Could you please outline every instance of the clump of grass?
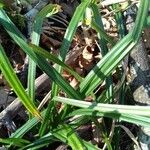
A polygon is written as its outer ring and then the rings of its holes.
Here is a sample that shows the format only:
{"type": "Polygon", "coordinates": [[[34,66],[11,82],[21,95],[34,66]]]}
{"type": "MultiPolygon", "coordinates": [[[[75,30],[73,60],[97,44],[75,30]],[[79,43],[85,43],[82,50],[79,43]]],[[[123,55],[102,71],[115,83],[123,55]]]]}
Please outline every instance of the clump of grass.
{"type": "Polygon", "coordinates": [[[104,128],[106,128],[103,123],[98,122],[98,118],[109,118],[111,123],[113,119],[117,122],[125,121],[134,124],[148,127],[150,123],[150,111],[149,106],[138,106],[116,105],[114,99],[119,92],[125,92],[124,85],[123,83],[117,91],[115,86],[113,88],[112,74],[124,58],[125,58],[138,42],[147,18],[147,14],[149,6],[149,0],[141,1],[133,31],[125,35],[121,12],[116,12],[116,20],[119,31],[120,39],[117,43],[108,35],[104,29],[99,12],[99,7],[95,1],[88,0],[84,0],[76,9],[67,29],[60,49],[60,53],[58,57],[50,54],[38,46],[41,32],[42,25],[44,18],[58,12],[60,8],[58,5],[49,4],[40,11],[36,17],[33,26],[32,40],[30,45],[27,40],[17,28],[7,15],[2,6],[0,9],[0,23],[5,29],[15,43],[19,45],[22,50],[30,57],[29,62],[28,87],[28,95],[13,70],[1,44],[0,47],[0,68],[6,79],[30,114],[29,120],[12,134],[8,139],[0,139],[0,142],[5,144],[9,148],[32,149],[38,149],[59,141],[69,146],[74,150],[79,149],[79,150],[86,149],[99,149],[98,146],[86,141],[77,134],[76,129],[82,125],[86,124],[88,122],[94,122],[96,126],[103,133],[102,137],[108,149],[110,150],[116,146],[111,145],[111,140],[107,132],[104,128]],[[103,51],[103,57],[91,70],[84,78],[67,65],[64,62],[66,56],[77,29],[80,22],[88,26],[97,32],[99,39],[99,44],[103,51]],[[48,105],[39,112],[35,104],[35,92],[34,87],[35,82],[36,66],[39,66],[41,70],[48,75],[52,82],[51,97],[48,105]],[[62,70],[65,69],[70,73],[79,81],[79,85],[77,89],[74,89],[62,76],[62,70]],[[33,142],[23,138],[25,134],[32,131],[36,126],[37,128],[33,142]],[[102,95],[97,95],[93,92],[106,80],[106,88],[102,95]],[[88,7],[94,15],[88,18],[85,14],[88,7]],[[58,111],[57,107],[58,101],[64,104],[63,109],[58,111]],[[92,95],[94,98],[92,102],[88,102],[84,99],[92,95]],[[48,63],[47,58],[58,66],[54,68],[48,63]],[[67,97],[60,97],[59,94],[60,90],[64,92],[67,97]],[[112,48],[108,51],[108,44],[110,44],[112,48]],[[77,117],[73,121],[69,121],[74,117],[77,117]],[[101,103],[105,101],[105,105],[101,103]],[[88,25],[86,23],[88,19],[88,25]]]}

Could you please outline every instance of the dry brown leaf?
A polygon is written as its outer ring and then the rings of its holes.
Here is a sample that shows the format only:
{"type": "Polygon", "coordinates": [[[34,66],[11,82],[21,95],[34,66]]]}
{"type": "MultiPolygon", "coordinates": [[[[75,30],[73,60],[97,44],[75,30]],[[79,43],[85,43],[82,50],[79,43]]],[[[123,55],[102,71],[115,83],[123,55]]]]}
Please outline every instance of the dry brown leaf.
{"type": "Polygon", "coordinates": [[[70,85],[74,88],[76,88],[79,82],[78,82],[74,77],[70,83],[70,85]]]}

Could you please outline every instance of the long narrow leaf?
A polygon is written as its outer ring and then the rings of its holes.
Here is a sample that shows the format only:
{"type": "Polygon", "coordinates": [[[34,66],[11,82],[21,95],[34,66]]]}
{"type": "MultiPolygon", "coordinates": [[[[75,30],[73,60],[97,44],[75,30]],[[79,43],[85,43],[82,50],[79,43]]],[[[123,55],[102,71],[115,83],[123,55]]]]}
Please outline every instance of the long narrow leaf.
{"type": "MultiPolygon", "coordinates": [[[[95,23],[96,21],[97,25],[101,27],[102,29],[103,31],[104,29],[104,24],[103,26],[102,18],[99,12],[99,9],[97,5],[93,3],[91,6],[93,12],[95,23]]],[[[108,48],[107,43],[106,41],[101,33],[102,32],[98,32],[99,44],[99,45],[101,48],[101,49],[102,56],[105,56],[108,52],[108,48]]],[[[105,81],[106,81],[106,90],[107,88],[106,94],[108,98],[109,98],[113,96],[113,84],[112,77],[111,75],[107,77],[105,81]]],[[[112,102],[112,99],[114,98],[112,98],[108,101],[112,102]]],[[[98,31],[100,30],[96,30],[98,31]]]]}
{"type": "MultiPolygon", "coordinates": [[[[77,27],[79,23],[82,19],[84,12],[87,6],[90,4],[91,0],[83,2],[76,8],[76,9],[74,14],[71,20],[64,36],[64,38],[61,46],[60,51],[59,59],[63,61],[65,60],[66,55],[68,51],[74,35],[76,31],[77,27]]],[[[49,114],[51,110],[55,115],[56,113],[56,111],[54,107],[55,104],[52,105],[51,102],[48,106],[47,112],[46,115],[47,116],[44,120],[42,126],[41,124],[40,133],[41,137],[44,133],[47,127],[47,126],[49,119],[50,115],[49,117],[49,114]]],[[[51,97],[57,96],[59,91],[59,87],[58,86],[55,82],[54,84],[53,82],[52,87],[51,97]]],[[[62,70],[62,67],[60,66],[56,66],[56,70],[57,69],[60,74],[62,70]]],[[[54,120],[53,116],[52,115],[50,120],[54,120]]],[[[84,95],[82,95],[82,98],[84,98],[84,95]]]]}
{"type": "Polygon", "coordinates": [[[34,141],[30,144],[25,146],[18,150],[24,150],[29,149],[36,150],[48,145],[55,141],[57,141],[57,139],[51,134],[53,133],[49,133],[47,134],[41,138],[35,141],[34,141]]]}
{"type": "Polygon", "coordinates": [[[136,43],[131,43],[131,34],[128,35],[122,39],[119,43],[115,45],[113,49],[106,54],[101,61],[96,64],[96,65],[89,73],[82,82],[81,81],[80,88],[81,92],[87,94],[85,95],[89,95],[100,83],[102,83],[105,78],[116,68],[119,63],[127,54],[133,47],[135,44],[136,43]],[[126,47],[129,45],[131,45],[130,47],[126,47]],[[126,48],[126,49],[124,52],[123,50],[126,48]]]}
{"type": "MultiPolygon", "coordinates": [[[[82,20],[84,12],[85,12],[85,10],[91,2],[91,0],[86,0],[88,1],[83,1],[76,9],[74,13],[65,34],[64,37],[60,50],[60,54],[59,56],[60,60],[64,61],[67,53],[68,51],[73,38],[73,36],[74,36],[78,26],[79,22],[82,20]]],[[[58,94],[58,86],[55,84],[53,84],[52,91],[52,95],[55,96],[58,94]]],[[[60,67],[57,68],[58,72],[61,72],[62,68],[60,67]]]]}
{"type": "Polygon", "coordinates": [[[9,145],[13,144],[15,146],[22,147],[28,144],[29,144],[31,143],[27,140],[19,138],[15,138],[1,139],[0,137],[0,143],[9,144],[9,145]]]}
{"type": "Polygon", "coordinates": [[[103,112],[107,112],[111,111],[115,113],[117,113],[117,112],[121,114],[121,113],[126,114],[146,116],[149,117],[150,115],[150,106],[132,106],[124,105],[108,104],[94,103],[91,102],[81,101],[73,99],[66,98],[62,97],[56,97],[53,99],[60,102],[64,102],[64,103],[80,107],[81,105],[84,108],[88,108],[88,107],[92,108],[96,110],[99,110],[103,112]],[[136,111],[133,111],[134,110],[136,111]]]}
{"type": "Polygon", "coordinates": [[[13,69],[7,57],[1,44],[0,45],[0,68],[2,71],[6,79],[13,89],[21,101],[29,112],[35,116],[39,116],[37,117],[41,118],[40,115],[40,114],[37,109],[31,101],[29,97],[25,91],[25,90],[19,80],[17,76],[13,70],[13,69]]]}
{"type": "Polygon", "coordinates": [[[67,143],[71,146],[72,150],[78,150],[76,149],[80,150],[84,150],[85,148],[85,147],[82,142],[82,141],[77,135],[73,129],[68,125],[64,125],[60,128],[62,129],[58,132],[53,133],[53,135],[59,139],[61,139],[63,136],[67,141],[67,143]]]}
{"type": "Polygon", "coordinates": [[[103,113],[105,112],[96,111],[92,109],[88,108],[87,109],[85,108],[81,109],[78,109],[72,112],[67,116],[70,117],[78,115],[85,116],[83,117],[89,116],[94,117],[98,116],[102,117],[106,117],[114,119],[121,121],[124,121],[132,123],[143,126],[149,127],[150,122],[149,117],[146,117],[137,115],[123,114],[109,112],[103,113]]]}
{"type": "Polygon", "coordinates": [[[83,108],[90,109],[92,111],[97,111],[103,115],[104,117],[107,113],[110,117],[115,119],[117,117],[118,119],[131,122],[132,120],[132,123],[137,123],[137,121],[136,120],[137,118],[134,119],[133,119],[136,114],[137,116],[138,117],[139,117],[138,124],[145,126],[147,126],[150,122],[150,106],[132,106],[124,105],[106,104],[96,103],[81,101],[79,101],[72,99],[60,97],[54,97],[54,100],[67,104],[83,108]],[[141,116],[145,117],[145,118],[141,120],[139,118],[141,118],[143,117],[141,116]],[[143,120],[145,119],[145,121],[143,120]],[[144,121],[144,124],[143,122],[144,121]]]}
{"type": "Polygon", "coordinates": [[[81,92],[86,94],[87,95],[88,95],[110,74],[130,51],[131,51],[134,46],[135,46],[139,39],[139,35],[142,33],[142,29],[144,25],[146,18],[149,6],[149,1],[147,0],[143,1],[141,1],[141,4],[139,9],[138,14],[136,21],[134,30],[126,36],[117,44],[113,47],[111,51],[104,56],[104,57],[86,77],[84,81],[82,83],[81,81],[80,88],[81,92]],[[139,19],[142,18],[142,20],[139,19]],[[139,23],[139,27],[138,25],[139,23]]]}
{"type": "MultiPolygon", "coordinates": [[[[34,127],[35,127],[35,124],[36,126],[39,122],[39,120],[38,119],[34,117],[35,118],[33,118],[29,120],[22,126],[13,133],[10,137],[13,138],[21,138],[23,136],[34,127]]],[[[44,118],[45,112],[44,110],[41,114],[42,118],[43,116],[44,118]]]]}
{"type": "MultiPolygon", "coordinates": [[[[44,18],[48,15],[49,16],[51,16],[56,13],[60,10],[60,6],[55,4],[50,4],[46,6],[36,15],[33,26],[33,31],[31,37],[31,43],[36,44],[34,45],[39,45],[40,35],[42,30],[42,26],[44,18]]],[[[35,97],[35,84],[36,68],[36,64],[30,57],[29,59],[28,76],[28,91],[30,98],[31,96],[32,101],[34,101],[35,97]]]]}
{"type": "Polygon", "coordinates": [[[25,39],[20,32],[8,17],[3,9],[0,9],[0,23],[4,26],[6,30],[15,42],[31,57],[45,73],[55,82],[68,94],[68,96],[72,97],[76,97],[78,99],[82,99],[82,97],[79,92],[72,88],[67,81],[63,79],[63,78],[54,68],[50,66],[46,60],[41,56],[38,56],[40,55],[34,53],[32,49],[25,41],[26,41],[25,39]]]}
{"type": "Polygon", "coordinates": [[[34,52],[44,57],[45,58],[46,58],[53,63],[55,63],[59,65],[64,69],[70,73],[72,75],[79,81],[81,82],[82,81],[82,77],[77,73],[70,67],[63,62],[54,55],[48,52],[42,48],[32,44],[29,45],[33,48],[33,50],[34,52]]]}

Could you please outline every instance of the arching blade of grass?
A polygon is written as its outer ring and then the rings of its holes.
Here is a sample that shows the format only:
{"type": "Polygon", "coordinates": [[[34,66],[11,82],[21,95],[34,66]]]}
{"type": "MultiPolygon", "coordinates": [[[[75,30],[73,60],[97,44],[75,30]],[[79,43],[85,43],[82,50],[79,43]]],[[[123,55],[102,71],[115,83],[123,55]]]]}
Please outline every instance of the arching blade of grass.
{"type": "Polygon", "coordinates": [[[35,141],[34,141],[30,144],[27,145],[20,149],[18,150],[25,150],[29,149],[36,150],[48,145],[51,144],[51,143],[56,141],[57,143],[58,139],[55,138],[52,134],[53,133],[49,133],[39,139],[35,141]]]}
{"type": "MultiPolygon", "coordinates": [[[[104,26],[102,20],[102,18],[99,12],[99,9],[97,5],[93,3],[92,5],[91,3],[91,8],[93,12],[93,16],[95,17],[93,17],[98,26],[100,26],[102,30],[104,30],[104,26]]],[[[111,98],[110,97],[112,98],[108,101],[111,102],[113,101],[112,95],[113,97],[113,84],[112,77],[111,75],[107,77],[105,81],[106,81],[106,94],[107,98],[111,98]]],[[[100,33],[102,32],[98,32],[97,35],[98,33],[99,45],[101,49],[101,52],[103,57],[108,53],[108,49],[107,42],[103,36],[104,35],[100,33]]],[[[110,39],[113,43],[111,44],[114,44],[114,42],[110,39]]],[[[98,29],[97,31],[99,31],[98,29]]]]}
{"type": "Polygon", "coordinates": [[[66,140],[65,144],[66,143],[68,143],[68,145],[70,145],[72,149],[73,150],[78,150],[76,149],[80,150],[84,150],[85,148],[85,147],[82,141],[77,135],[73,129],[68,125],[62,125],[61,130],[57,133],[58,132],[54,133],[53,134],[53,135],[62,141],[63,141],[62,138],[66,140]]]}
{"type": "MultiPolygon", "coordinates": [[[[79,22],[82,20],[84,12],[85,12],[85,10],[91,2],[91,0],[86,0],[82,2],[81,3],[76,9],[69,24],[69,26],[68,26],[65,34],[64,37],[60,50],[60,52],[59,59],[63,61],[64,61],[67,53],[69,49],[71,43],[73,39],[73,35],[74,36],[78,26],[79,22]]],[[[52,95],[56,96],[58,93],[58,86],[55,84],[53,84],[52,93],[52,95]]],[[[57,67],[58,72],[61,72],[62,67],[61,69],[61,67],[57,67]]]]}
{"type": "Polygon", "coordinates": [[[85,108],[92,108],[90,109],[94,108],[92,109],[97,110],[104,112],[114,111],[114,113],[118,113],[117,112],[121,114],[122,112],[123,114],[138,115],[145,116],[149,117],[150,115],[150,106],[135,106],[129,105],[131,106],[126,105],[122,105],[110,104],[105,104],[99,103],[93,102],[95,103],[90,102],[75,100],[76,99],[71,99],[63,97],[54,97],[54,100],[65,103],[71,105],[80,107],[85,108]],[[134,110],[136,111],[133,111],[134,110]]]}
{"type": "Polygon", "coordinates": [[[123,59],[132,49],[137,43],[138,41],[144,25],[148,11],[149,5],[149,1],[147,0],[143,1],[141,1],[137,17],[135,25],[134,30],[126,36],[112,48],[112,50],[106,54],[100,62],[95,66],[93,70],[90,71],[90,72],[83,81],[80,85],[80,91],[84,94],[89,95],[99,84],[103,82],[103,81],[117,66],[123,59]]]}
{"type": "MultiPolygon", "coordinates": [[[[87,112],[87,110],[92,114],[93,112],[93,115],[95,110],[96,111],[95,114],[98,112],[103,116],[109,117],[114,119],[118,119],[124,121],[130,122],[141,125],[145,126],[149,126],[150,120],[150,106],[131,106],[123,105],[107,104],[95,103],[83,101],[79,101],[72,99],[60,97],[54,97],[54,100],[67,104],[74,106],[76,106],[82,108],[86,108],[85,109],[85,112],[87,112]]],[[[84,113],[85,116],[87,114],[85,113],[84,113]]],[[[81,116],[82,114],[82,113],[80,113],[81,116]]],[[[84,110],[84,109],[82,111],[83,112],[84,110]]]]}
{"type": "MultiPolygon", "coordinates": [[[[75,35],[75,33],[77,29],[79,23],[82,19],[84,12],[86,8],[90,4],[91,0],[87,0],[83,2],[82,2],[76,9],[74,14],[71,20],[64,36],[60,50],[59,59],[63,61],[65,60],[66,55],[68,51],[74,35],[75,35]]],[[[56,111],[54,107],[53,107],[55,104],[55,102],[53,102],[54,104],[49,103],[46,115],[47,116],[45,120],[44,120],[42,125],[41,126],[40,133],[41,137],[44,133],[47,127],[47,124],[49,124],[48,120],[55,120],[56,119],[51,117],[51,119],[50,118],[49,113],[53,111],[55,115],[56,113],[56,111]]],[[[59,89],[58,85],[55,82],[54,84],[53,82],[52,87],[51,97],[53,97],[57,95],[58,95],[59,89]]],[[[60,73],[61,73],[62,69],[62,67],[58,66],[56,66],[57,71],[60,73]]],[[[84,95],[82,95],[82,98],[84,98],[84,95]]]]}
{"type": "Polygon", "coordinates": [[[63,62],[54,55],[48,52],[42,48],[38,46],[31,44],[29,44],[33,49],[34,52],[44,57],[45,58],[46,58],[50,61],[59,65],[64,69],[70,73],[72,75],[79,81],[81,82],[82,81],[82,77],[77,73],[70,67],[63,62]]]}
{"type": "Polygon", "coordinates": [[[46,60],[46,59],[39,55],[35,53],[34,52],[30,46],[26,43],[26,40],[21,33],[16,27],[13,23],[8,17],[3,9],[0,9],[0,23],[1,23],[12,38],[24,51],[26,53],[30,56],[45,73],[57,84],[60,86],[63,91],[65,91],[68,96],[72,97],[76,97],[78,99],[82,99],[82,95],[76,90],[72,88],[66,80],[51,66],[49,64],[46,60]]]}
{"type": "Polygon", "coordinates": [[[85,95],[89,95],[98,85],[102,83],[105,78],[114,70],[121,61],[129,52],[134,47],[135,43],[131,42],[131,34],[130,34],[125,37],[117,44],[112,48],[112,50],[107,53],[100,62],[99,61],[96,65],[89,73],[82,82],[81,81],[80,88],[81,92],[87,94],[85,95]]]}
{"type": "Polygon", "coordinates": [[[0,45],[0,68],[3,73],[3,74],[7,81],[13,89],[23,104],[29,112],[35,116],[39,117],[40,118],[41,118],[40,114],[37,109],[32,102],[26,92],[19,80],[17,76],[13,70],[13,69],[7,57],[1,44],[0,45]]]}
{"type": "Polygon", "coordinates": [[[72,128],[70,125],[64,124],[65,125],[61,125],[60,128],[53,132],[53,135],[59,139],[63,142],[71,146],[72,150],[85,150],[83,149],[92,150],[90,149],[94,150],[98,150],[99,149],[90,143],[80,139],[77,134],[72,128]]]}
{"type": "Polygon", "coordinates": [[[116,113],[114,114],[113,112],[109,112],[103,113],[105,112],[96,111],[92,109],[86,108],[88,109],[84,108],[83,109],[79,109],[72,112],[68,115],[68,117],[77,116],[75,115],[79,115],[83,116],[82,115],[86,117],[90,116],[93,117],[99,116],[100,117],[106,117],[114,119],[121,121],[124,121],[129,122],[134,124],[143,126],[148,127],[149,127],[150,122],[149,117],[141,116],[137,115],[123,114],[116,113]]]}
{"type": "MultiPolygon", "coordinates": [[[[13,133],[10,137],[11,138],[21,138],[22,137],[29,131],[39,123],[39,120],[38,119],[34,117],[35,118],[33,118],[29,120],[22,126],[13,133]]],[[[43,116],[44,118],[45,112],[44,110],[41,114],[42,118],[43,116]]]]}
{"type": "Polygon", "coordinates": [[[90,143],[83,140],[79,138],[78,137],[77,135],[70,125],[63,125],[59,126],[59,128],[54,130],[54,131],[48,133],[42,137],[34,141],[30,144],[25,146],[24,147],[19,149],[20,150],[32,149],[31,148],[34,150],[35,148],[35,150],[43,147],[50,144],[55,141],[60,141],[67,145],[70,145],[72,148],[77,149],[77,148],[82,150],[84,148],[88,150],[97,150],[99,149],[90,143]]]}
{"type": "Polygon", "coordinates": [[[86,8],[90,5],[91,1],[92,0],[83,0],[85,1],[81,3],[76,9],[69,24],[69,26],[68,26],[65,34],[64,37],[60,50],[60,60],[61,58],[64,62],[67,53],[69,49],[70,45],[72,41],[78,26],[80,22],[80,20],[81,22],[86,8]]]}
{"type": "MultiPolygon", "coordinates": [[[[50,4],[46,6],[36,15],[36,16],[34,20],[33,29],[33,31],[31,37],[31,43],[36,44],[34,45],[39,45],[40,36],[42,28],[42,26],[44,18],[48,16],[48,17],[51,16],[56,13],[59,12],[60,8],[60,6],[55,4],[50,4]]],[[[29,60],[28,75],[28,87],[27,85],[29,96],[30,96],[32,101],[34,101],[35,97],[35,84],[36,68],[36,64],[29,56],[29,60]]]]}
{"type": "Polygon", "coordinates": [[[13,145],[18,147],[22,147],[26,145],[32,143],[30,141],[23,139],[19,138],[15,138],[1,139],[0,137],[0,143],[2,143],[11,145],[13,142],[13,145]]]}
{"type": "MultiPolygon", "coordinates": [[[[87,7],[90,5],[91,1],[92,0],[85,0],[81,2],[81,3],[76,9],[69,24],[69,26],[68,26],[65,34],[64,37],[60,50],[60,52],[59,59],[63,61],[64,61],[67,53],[69,49],[71,43],[73,39],[73,35],[74,36],[77,29],[79,23],[83,20],[83,16],[87,7]]],[[[59,89],[57,85],[55,84],[53,84],[52,89],[52,97],[57,96],[58,94],[59,89]]],[[[62,68],[58,66],[57,68],[58,72],[60,72],[61,74],[62,68]]],[[[65,116],[65,111],[63,115],[62,113],[62,116],[65,116]]],[[[84,99],[84,95],[82,95],[83,97],[84,99]]]]}
{"type": "MultiPolygon", "coordinates": [[[[39,139],[35,141],[31,144],[28,145],[21,149],[34,148],[32,149],[39,147],[39,148],[48,144],[49,144],[54,141],[57,141],[56,137],[57,138],[62,142],[68,144],[67,141],[68,139],[71,146],[72,145],[74,147],[81,147],[83,144],[89,150],[97,150],[99,149],[90,143],[80,139],[81,138],[75,137],[77,136],[76,134],[72,129],[71,125],[66,125],[64,126],[60,126],[49,133],[45,135],[39,139]],[[81,144],[77,145],[75,144],[79,142],[81,142],[81,144]],[[70,135],[70,140],[69,138],[70,135]]],[[[27,122],[14,133],[11,136],[11,138],[20,138],[30,130],[40,121],[35,118],[33,118],[27,122]]],[[[45,112],[45,111],[41,113],[42,115],[43,116],[45,112]]]]}

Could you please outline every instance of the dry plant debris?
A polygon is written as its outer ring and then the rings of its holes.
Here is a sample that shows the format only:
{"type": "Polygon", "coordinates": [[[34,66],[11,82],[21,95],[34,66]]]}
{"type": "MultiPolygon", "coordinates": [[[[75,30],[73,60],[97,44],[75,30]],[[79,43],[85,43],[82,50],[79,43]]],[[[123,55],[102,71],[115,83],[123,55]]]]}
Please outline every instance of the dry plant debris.
{"type": "MultiPolygon", "coordinates": [[[[100,47],[98,45],[98,37],[96,33],[93,29],[81,25],[78,29],[74,37],[67,56],[65,62],[79,74],[83,77],[85,77],[89,71],[93,68],[98,61],[102,59],[102,55],[100,47]]],[[[43,26],[40,42],[40,46],[46,49],[50,53],[57,55],[59,54],[59,49],[65,33],[67,27],[71,17],[78,3],[77,1],[72,2],[67,0],[67,4],[63,2],[59,1],[53,1],[61,5],[63,11],[51,18],[45,19],[43,26]]],[[[25,59],[25,55],[11,40],[3,31],[3,29],[0,29],[1,31],[0,39],[2,39],[4,45],[10,45],[4,48],[8,51],[7,53],[16,73],[17,73],[21,80],[22,73],[24,69],[25,59]]],[[[119,37],[117,31],[117,26],[114,17],[114,12],[107,5],[112,4],[108,1],[104,1],[103,4],[104,8],[100,11],[103,16],[102,19],[104,26],[104,28],[108,35],[109,35],[116,40],[120,38],[119,37]]],[[[97,136],[96,133],[99,132],[94,125],[87,125],[76,130],[81,134],[85,129],[85,133],[88,129],[94,136],[89,138],[94,142],[101,144],[105,141],[102,141],[101,137],[97,136]],[[81,128],[84,128],[83,131],[81,128]]],[[[65,79],[67,79],[72,87],[77,88],[80,83],[76,79],[65,70],[64,70],[62,74],[65,79]]],[[[1,73],[0,78],[0,84],[3,89],[11,90],[7,84],[1,73]]],[[[145,40],[145,44],[148,50],[150,50],[149,40],[148,35],[149,29],[146,28],[144,36],[145,40]]],[[[96,93],[100,95],[105,89],[105,82],[97,89],[96,93]]],[[[112,84],[116,85],[119,81],[118,77],[116,77],[117,72],[113,72],[115,73],[112,75],[114,83],[112,84]]],[[[86,101],[92,101],[94,97],[90,96],[86,98],[86,101]]],[[[58,105],[58,111],[61,111],[64,106],[59,104],[58,105]]],[[[46,102],[44,99],[42,106],[47,104],[45,103],[49,100],[47,97],[46,102]]],[[[47,89],[40,95],[46,95],[47,89]]],[[[61,90],[60,95],[65,95],[61,90]]],[[[120,2],[125,2],[125,0],[120,0],[120,2]]],[[[39,76],[42,74],[39,70],[39,76]]],[[[114,1],[115,4],[119,1],[114,1]]],[[[0,105],[4,105],[1,102],[0,102],[0,105]]],[[[97,119],[98,122],[102,120],[97,119]]],[[[26,87],[26,83],[22,83],[25,85],[26,87]]],[[[11,102],[9,101],[7,105],[11,102]]],[[[1,94],[0,98],[2,98],[1,94]]],[[[123,68],[118,68],[121,69],[123,68]]]]}

